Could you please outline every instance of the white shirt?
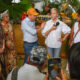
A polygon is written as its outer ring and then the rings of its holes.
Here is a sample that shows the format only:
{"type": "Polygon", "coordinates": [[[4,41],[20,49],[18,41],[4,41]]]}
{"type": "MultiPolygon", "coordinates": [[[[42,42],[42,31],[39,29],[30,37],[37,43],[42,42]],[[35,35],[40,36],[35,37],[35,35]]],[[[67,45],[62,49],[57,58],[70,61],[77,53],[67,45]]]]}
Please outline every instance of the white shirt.
{"type": "Polygon", "coordinates": [[[35,42],[37,41],[37,33],[35,27],[35,21],[31,22],[29,19],[29,18],[26,17],[21,23],[21,27],[23,34],[23,41],[32,42],[30,43],[35,42]]]}
{"type": "Polygon", "coordinates": [[[78,26],[79,22],[76,22],[74,25],[74,35],[73,35],[74,37],[76,33],[77,33],[76,37],[74,39],[74,43],[76,43],[80,42],[80,30],[77,34],[78,29],[80,28],[78,27],[79,25],[78,26]]]}
{"type": "MultiPolygon", "coordinates": [[[[58,40],[61,38],[61,34],[63,31],[64,34],[69,33],[70,33],[71,30],[70,27],[69,27],[64,23],[61,21],[57,19],[57,22],[59,22],[59,25],[58,25],[56,30],[51,31],[46,38],[45,41],[46,46],[52,48],[60,48],[62,43],[58,40]]],[[[53,23],[52,19],[48,21],[47,21],[43,30],[42,29],[42,34],[44,37],[45,32],[46,32],[53,26],[54,22],[53,23]]]]}
{"type": "MultiPolygon", "coordinates": [[[[18,74],[17,80],[43,80],[45,76],[45,75],[38,71],[40,70],[36,67],[28,64],[25,64],[19,69],[18,74]]],[[[12,72],[8,75],[7,80],[11,80],[11,78],[12,72]]]]}

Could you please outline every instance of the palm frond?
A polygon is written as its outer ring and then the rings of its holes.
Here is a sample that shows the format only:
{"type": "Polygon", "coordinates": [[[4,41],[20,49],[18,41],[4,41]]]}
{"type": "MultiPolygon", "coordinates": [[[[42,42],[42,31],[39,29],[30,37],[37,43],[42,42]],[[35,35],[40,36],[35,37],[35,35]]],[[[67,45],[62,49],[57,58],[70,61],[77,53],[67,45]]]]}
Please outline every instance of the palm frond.
{"type": "Polygon", "coordinates": [[[31,6],[30,3],[32,3],[28,1],[30,0],[23,0],[19,3],[12,3],[12,0],[1,0],[0,3],[0,12],[1,12],[7,9],[9,10],[10,17],[11,19],[15,19],[20,18],[22,13],[25,11],[27,11],[27,9],[31,6]]]}

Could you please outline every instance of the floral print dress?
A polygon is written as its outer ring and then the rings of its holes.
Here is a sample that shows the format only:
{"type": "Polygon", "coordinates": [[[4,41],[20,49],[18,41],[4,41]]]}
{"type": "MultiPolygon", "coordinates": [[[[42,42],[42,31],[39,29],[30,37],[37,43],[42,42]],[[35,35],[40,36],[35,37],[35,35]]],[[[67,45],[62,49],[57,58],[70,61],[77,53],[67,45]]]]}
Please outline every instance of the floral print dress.
{"type": "MultiPolygon", "coordinates": [[[[5,79],[7,76],[6,72],[5,67],[4,54],[2,53],[0,53],[0,79],[2,79],[2,75],[5,79]]],[[[3,45],[4,36],[3,29],[0,21],[0,48],[2,48],[4,44],[3,45]]]]}
{"type": "Polygon", "coordinates": [[[5,41],[5,48],[4,52],[5,60],[5,64],[7,73],[9,73],[12,69],[13,68],[16,66],[16,55],[17,55],[15,51],[13,40],[13,31],[12,26],[9,22],[7,26],[2,24],[4,33],[5,41]]]}

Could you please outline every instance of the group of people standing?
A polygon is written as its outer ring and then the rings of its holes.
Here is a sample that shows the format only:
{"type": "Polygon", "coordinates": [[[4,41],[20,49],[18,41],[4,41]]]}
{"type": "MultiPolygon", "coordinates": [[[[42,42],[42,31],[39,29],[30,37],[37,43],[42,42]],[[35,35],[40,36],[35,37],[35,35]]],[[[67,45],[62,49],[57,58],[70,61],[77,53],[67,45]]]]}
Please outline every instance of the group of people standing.
{"type": "Polygon", "coordinates": [[[36,26],[35,28],[35,20],[38,14],[35,9],[35,11],[32,9],[34,8],[30,9],[29,9],[27,13],[28,17],[25,18],[22,22],[22,26],[21,26],[23,34],[24,47],[25,51],[26,54],[29,55],[29,52],[26,51],[29,51],[31,46],[29,45],[35,45],[35,42],[39,43],[37,41],[37,33],[41,30],[42,30],[42,34],[45,38],[45,43],[47,48],[48,54],[50,54],[51,57],[59,57],[62,43],[65,39],[68,39],[66,38],[70,35],[69,45],[70,47],[73,43],[77,43],[80,42],[80,36],[79,38],[80,32],[80,28],[79,30],[80,26],[80,8],[77,12],[77,17],[76,21],[73,26],[72,29],[71,31],[71,29],[68,25],[58,19],[58,10],[56,8],[52,8],[51,11],[51,19],[48,21],[44,23],[42,23],[41,27],[36,28],[38,27],[36,26]],[[61,37],[61,34],[63,33],[65,34],[64,37],[61,37]],[[34,25],[31,25],[32,24],[34,25]]]}
{"type": "MultiPolygon", "coordinates": [[[[36,17],[40,14],[33,8],[29,8],[31,9],[28,9],[27,13],[27,17],[26,18],[22,20],[21,24],[21,28],[23,33],[23,37],[24,47],[25,55],[24,64],[29,62],[28,59],[29,56],[31,51],[34,46],[39,46],[38,42],[37,33],[42,30],[42,34],[45,38],[45,42],[47,49],[47,53],[50,54],[51,57],[56,57],[58,58],[60,54],[61,46],[63,41],[70,35],[69,45],[71,46],[72,44],[80,42],[80,8],[77,12],[77,20],[74,24],[71,31],[70,27],[63,22],[58,19],[58,10],[56,8],[52,8],[51,11],[51,19],[41,25],[41,27],[39,27],[35,26],[35,21],[36,17]],[[66,35],[63,37],[61,37],[61,33],[63,33],[66,35]]],[[[14,47],[14,43],[13,32],[11,24],[9,22],[9,13],[7,9],[5,12],[4,10],[4,12],[0,14],[1,18],[0,27],[0,63],[3,71],[2,71],[4,76],[6,77],[6,76],[12,69],[13,68],[16,66],[16,55],[17,55],[14,47]]],[[[34,56],[35,52],[33,55],[34,56]]],[[[34,52],[34,49],[33,50],[34,52]]]]}
{"type": "Polygon", "coordinates": [[[69,45],[70,47],[75,43],[76,43],[80,42],[80,36],[79,38],[80,34],[80,8],[77,12],[77,17],[76,21],[73,26],[72,29],[71,31],[71,29],[68,25],[58,19],[58,10],[56,8],[52,8],[51,11],[51,19],[44,23],[42,23],[41,27],[38,27],[38,29],[35,25],[35,20],[38,14],[34,8],[32,8],[28,10],[27,13],[27,17],[23,20],[21,24],[23,26],[21,26],[23,34],[24,47],[25,53],[25,58],[24,63],[25,63],[29,62],[27,61],[28,57],[30,54],[30,52],[33,46],[37,46],[39,45],[37,39],[38,41],[37,37],[37,33],[41,30],[42,30],[42,34],[45,38],[45,42],[47,49],[47,53],[50,54],[51,57],[56,57],[56,58],[60,57],[60,53],[62,42],[70,35],[69,45]],[[64,33],[64,37],[61,36],[61,33],[64,33]]]}
{"type": "Polygon", "coordinates": [[[32,8],[28,10],[27,13],[28,17],[27,17],[22,21],[21,26],[21,27],[23,34],[24,47],[25,53],[25,59],[24,64],[27,60],[28,55],[29,57],[30,50],[31,50],[33,46],[38,46],[38,42],[37,39],[38,41],[37,37],[37,33],[41,30],[42,30],[42,34],[45,38],[45,43],[47,48],[48,54],[50,54],[51,57],[59,57],[59,55],[61,47],[62,42],[69,36],[71,30],[70,27],[69,27],[64,23],[58,19],[58,12],[56,8],[52,8],[51,11],[51,19],[48,21],[42,24],[40,28],[40,25],[37,29],[37,25],[35,28],[35,20],[38,14],[34,8],[32,8]],[[61,39],[61,34],[62,32],[66,35],[62,38],[61,39]]]}

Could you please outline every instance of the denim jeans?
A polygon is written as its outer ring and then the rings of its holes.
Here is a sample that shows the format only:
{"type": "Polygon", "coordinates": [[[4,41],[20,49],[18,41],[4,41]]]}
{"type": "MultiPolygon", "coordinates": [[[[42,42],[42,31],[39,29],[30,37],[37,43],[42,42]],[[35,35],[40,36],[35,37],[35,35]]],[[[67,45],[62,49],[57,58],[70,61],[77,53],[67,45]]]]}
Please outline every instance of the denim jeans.
{"type": "Polygon", "coordinates": [[[29,54],[30,56],[30,52],[32,48],[32,47],[37,46],[39,45],[37,41],[36,43],[24,43],[24,47],[25,55],[24,63],[28,63],[28,59],[27,61],[29,54]]]}
{"type": "Polygon", "coordinates": [[[51,48],[47,47],[48,54],[52,55],[51,56],[51,57],[55,57],[58,58],[60,54],[60,49],[62,48],[51,48]]]}

